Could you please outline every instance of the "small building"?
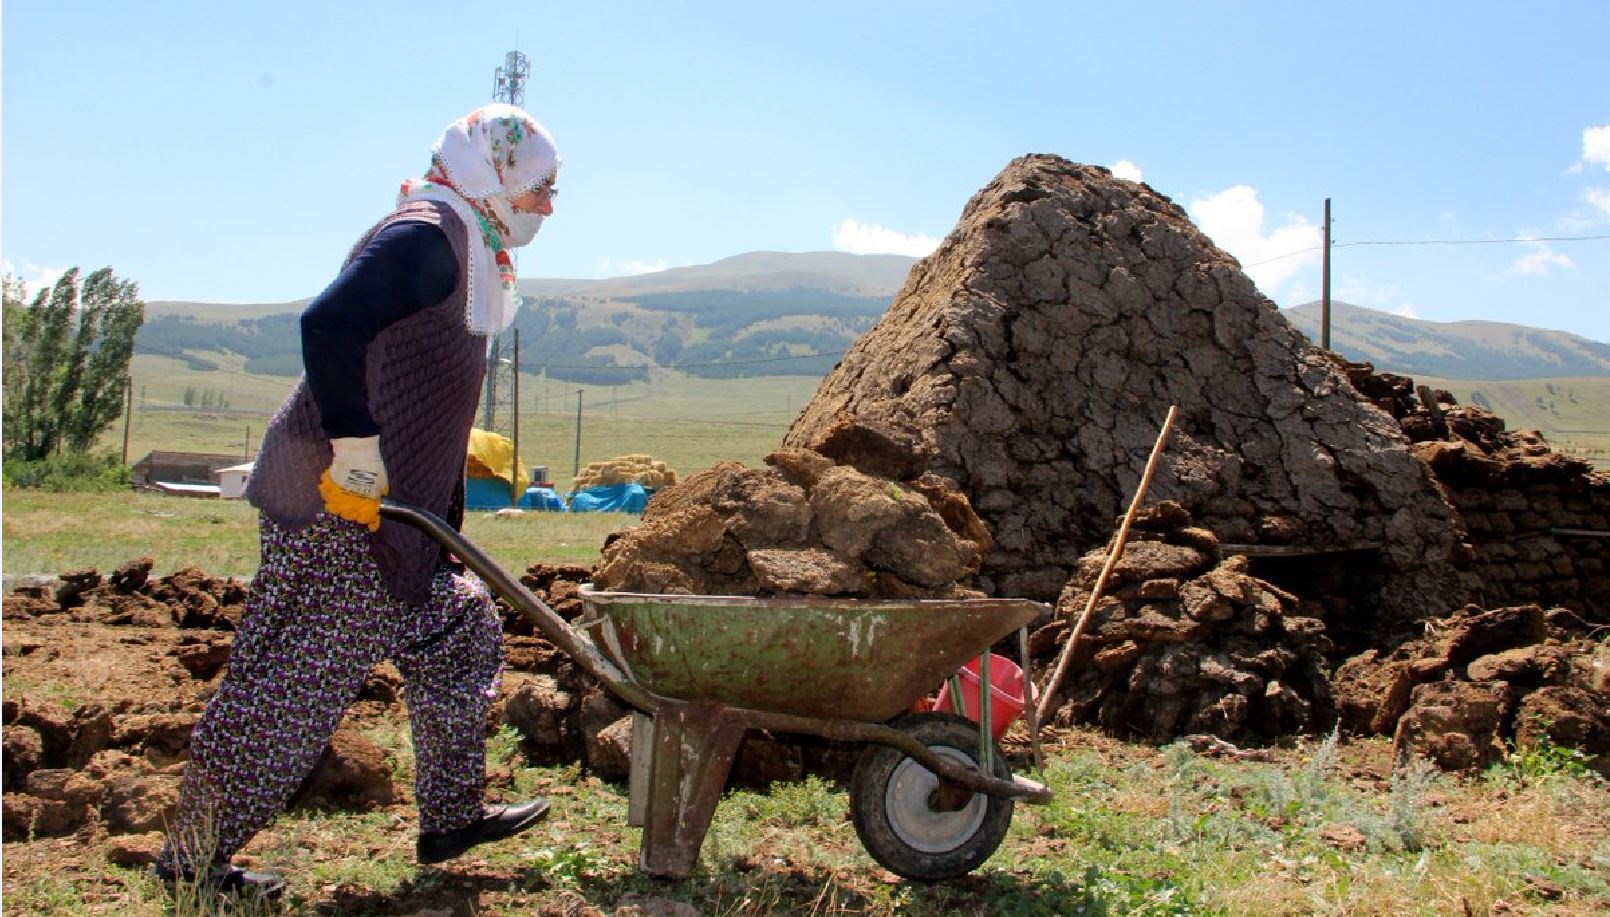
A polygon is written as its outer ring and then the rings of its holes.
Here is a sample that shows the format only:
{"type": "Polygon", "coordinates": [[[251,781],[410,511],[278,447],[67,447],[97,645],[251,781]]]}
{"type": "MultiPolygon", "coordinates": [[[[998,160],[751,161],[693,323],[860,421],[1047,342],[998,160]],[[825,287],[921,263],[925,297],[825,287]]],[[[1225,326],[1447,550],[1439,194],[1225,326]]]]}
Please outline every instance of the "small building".
{"type": "Polygon", "coordinates": [[[246,486],[254,466],[254,462],[248,462],[219,469],[213,472],[212,476],[219,489],[219,497],[226,499],[238,499],[243,497],[246,486]]]}
{"type": "Polygon", "coordinates": [[[158,484],[200,485],[215,486],[214,471],[240,464],[241,456],[237,454],[217,454],[164,451],[152,451],[134,464],[131,470],[131,482],[138,487],[154,487],[158,484]]]}

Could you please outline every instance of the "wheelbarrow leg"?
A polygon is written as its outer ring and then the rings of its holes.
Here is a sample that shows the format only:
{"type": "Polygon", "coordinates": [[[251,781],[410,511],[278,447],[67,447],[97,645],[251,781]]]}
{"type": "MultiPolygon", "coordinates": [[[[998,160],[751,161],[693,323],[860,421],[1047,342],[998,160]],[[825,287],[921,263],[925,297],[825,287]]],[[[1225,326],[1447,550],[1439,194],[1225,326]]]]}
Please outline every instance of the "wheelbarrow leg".
{"type": "Polygon", "coordinates": [[[745,719],[722,706],[669,702],[655,715],[652,726],[639,868],[650,875],[680,879],[692,873],[739,743],[747,727],[745,719]]]}

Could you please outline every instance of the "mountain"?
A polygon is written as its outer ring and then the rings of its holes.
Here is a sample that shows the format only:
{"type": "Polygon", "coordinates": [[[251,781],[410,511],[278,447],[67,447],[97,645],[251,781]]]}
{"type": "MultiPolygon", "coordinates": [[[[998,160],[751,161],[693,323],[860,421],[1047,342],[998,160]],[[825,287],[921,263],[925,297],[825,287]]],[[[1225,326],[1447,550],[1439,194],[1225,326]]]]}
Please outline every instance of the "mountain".
{"type": "MultiPolygon", "coordinates": [[[[896,255],[857,255],[835,252],[786,253],[752,252],[701,265],[609,279],[530,279],[519,282],[526,301],[514,326],[520,333],[522,369],[578,382],[621,384],[663,369],[677,369],[698,376],[821,375],[833,366],[841,353],[882,315],[917,259],[896,255]]],[[[148,303],[149,320],[136,339],[139,352],[176,356],[203,370],[210,367],[206,352],[227,351],[245,355],[247,372],[293,375],[301,370],[295,318],[305,301],[277,305],[215,305],[187,302],[148,303]]]]}
{"type": "MultiPolygon", "coordinates": [[[[1610,346],[1569,333],[1489,321],[1429,322],[1335,301],[1331,305],[1331,349],[1351,360],[1372,363],[1376,368],[1407,375],[1460,379],[1509,380],[1610,375],[1610,346]]],[[[1319,341],[1321,302],[1311,302],[1283,310],[1283,314],[1314,341],[1319,341]]]]}
{"type": "Polygon", "coordinates": [[[706,290],[765,290],[814,289],[846,294],[891,299],[903,283],[916,258],[893,254],[857,255],[838,252],[752,252],[725,258],[706,265],[679,267],[652,273],[597,280],[536,279],[520,281],[522,294],[538,297],[574,295],[626,300],[638,294],[706,290]]]}
{"type": "MultiPolygon", "coordinates": [[[[519,284],[527,300],[518,317],[523,370],[578,382],[621,384],[667,368],[699,376],[822,375],[852,342],[879,320],[916,260],[898,255],[750,252],[706,264],[609,279],[526,279],[519,284]]],[[[1427,322],[1333,301],[1332,346],[1339,354],[1414,377],[1488,380],[1610,376],[1610,346],[1563,332],[1492,322],[1427,322]]],[[[227,305],[179,302],[147,303],[149,319],[136,341],[140,352],[179,356],[198,368],[208,368],[207,351],[244,354],[247,372],[286,375],[301,372],[296,315],[307,301],[277,304],[227,305]]],[[[1317,341],[1320,304],[1306,303],[1283,312],[1298,328],[1317,341]]]]}

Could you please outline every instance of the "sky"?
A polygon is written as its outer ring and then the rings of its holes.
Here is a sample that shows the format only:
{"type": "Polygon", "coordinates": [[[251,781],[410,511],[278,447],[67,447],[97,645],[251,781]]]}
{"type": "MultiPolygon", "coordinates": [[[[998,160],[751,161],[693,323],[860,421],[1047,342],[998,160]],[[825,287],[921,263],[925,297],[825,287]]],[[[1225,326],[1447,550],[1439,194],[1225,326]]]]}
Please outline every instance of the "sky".
{"type": "Polygon", "coordinates": [[[149,299],[276,304],[315,295],[333,276],[353,240],[391,207],[399,180],[422,173],[441,128],[492,96],[495,70],[514,49],[531,60],[524,106],[553,132],[564,158],[555,213],[519,260],[522,277],[607,277],[698,264],[754,250],[927,253],[953,228],[966,202],[1016,156],[1038,151],[1107,167],[1171,197],[1282,307],[1320,298],[1323,201],[1332,199],[1333,298],[1430,321],[1493,320],[1557,329],[1610,343],[1610,4],[1595,0],[1545,2],[1079,2],[620,2],[599,4],[302,0],[251,3],[5,0],[0,18],[0,267],[36,288],[69,267],[111,267],[149,299]]]}

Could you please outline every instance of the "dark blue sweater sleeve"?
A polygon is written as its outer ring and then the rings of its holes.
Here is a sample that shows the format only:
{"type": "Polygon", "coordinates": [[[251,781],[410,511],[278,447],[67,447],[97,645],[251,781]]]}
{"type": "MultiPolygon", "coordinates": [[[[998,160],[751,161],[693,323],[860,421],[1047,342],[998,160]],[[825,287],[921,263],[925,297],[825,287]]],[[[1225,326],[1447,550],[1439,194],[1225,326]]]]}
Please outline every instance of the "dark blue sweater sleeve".
{"type": "Polygon", "coordinates": [[[326,434],[332,438],[370,436],[381,432],[369,409],[366,385],[366,347],[382,329],[446,298],[458,284],[458,261],[440,227],[416,221],[394,223],[377,233],[326,289],[310,303],[301,315],[302,353],[309,389],[319,409],[326,434]]]}

